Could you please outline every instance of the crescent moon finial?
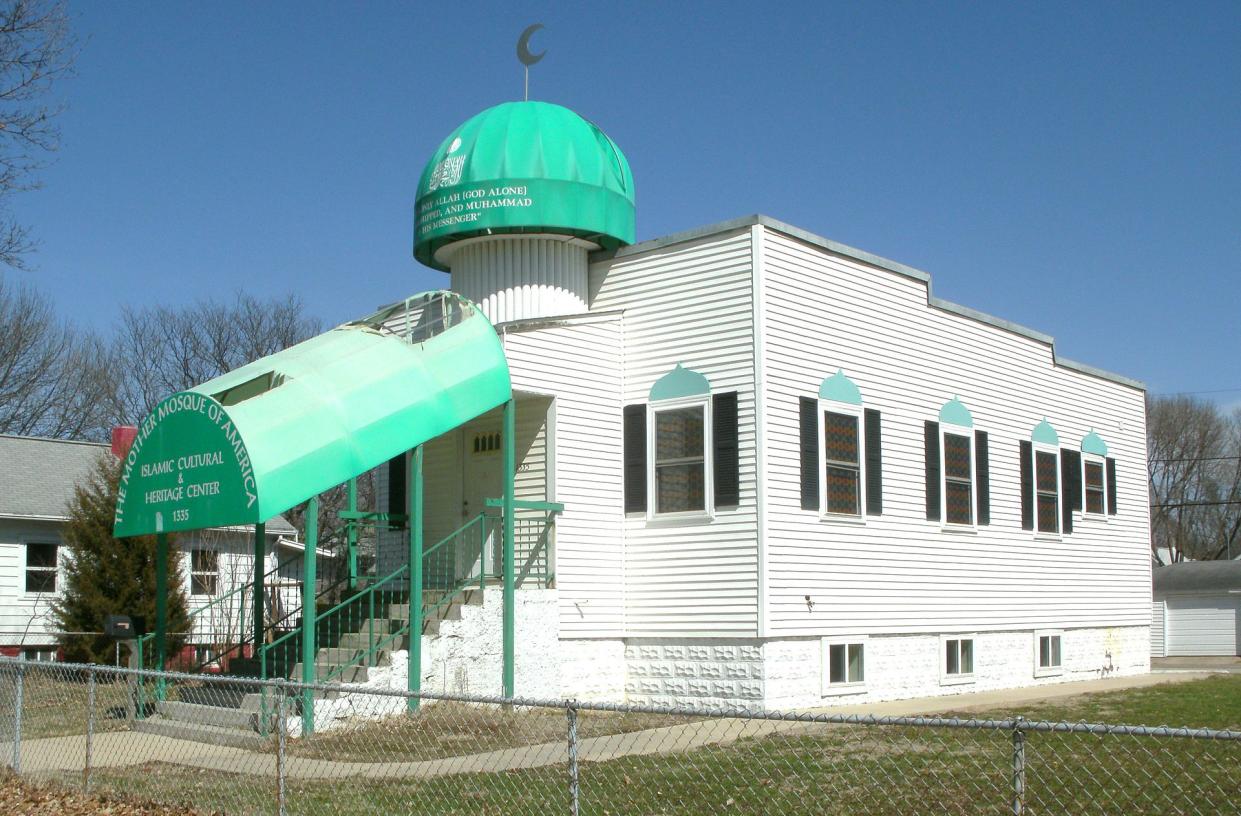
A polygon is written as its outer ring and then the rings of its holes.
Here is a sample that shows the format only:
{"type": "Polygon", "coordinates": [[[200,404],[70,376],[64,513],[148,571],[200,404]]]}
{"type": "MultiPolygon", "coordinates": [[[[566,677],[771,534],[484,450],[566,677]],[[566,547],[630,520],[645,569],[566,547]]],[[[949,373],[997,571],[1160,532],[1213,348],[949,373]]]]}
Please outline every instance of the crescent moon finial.
{"type": "Polygon", "coordinates": [[[540,61],[546,54],[546,50],[537,54],[532,53],[529,49],[529,43],[531,38],[536,32],[544,27],[542,23],[536,23],[527,27],[520,36],[518,41],[516,50],[519,61],[528,67],[533,65],[540,61]]]}

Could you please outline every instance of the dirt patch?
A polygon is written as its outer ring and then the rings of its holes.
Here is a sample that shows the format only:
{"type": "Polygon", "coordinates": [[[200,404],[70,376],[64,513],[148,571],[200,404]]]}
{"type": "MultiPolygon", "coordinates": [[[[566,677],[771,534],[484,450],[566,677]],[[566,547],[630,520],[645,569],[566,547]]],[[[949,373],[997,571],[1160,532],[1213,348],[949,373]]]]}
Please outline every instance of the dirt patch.
{"type": "Polygon", "coordinates": [[[10,773],[4,773],[0,778],[0,813],[16,816],[77,816],[106,814],[106,816],[219,816],[219,812],[200,811],[183,807],[163,805],[144,800],[108,795],[90,796],[57,787],[27,783],[10,773]]]}

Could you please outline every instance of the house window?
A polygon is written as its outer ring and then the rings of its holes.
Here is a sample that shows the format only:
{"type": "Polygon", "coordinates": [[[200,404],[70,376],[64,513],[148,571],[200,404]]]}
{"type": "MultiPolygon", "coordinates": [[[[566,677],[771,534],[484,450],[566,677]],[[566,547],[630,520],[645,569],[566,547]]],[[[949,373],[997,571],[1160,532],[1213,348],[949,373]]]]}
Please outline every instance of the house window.
{"type": "Polygon", "coordinates": [[[969,525],[973,523],[973,508],[974,504],[972,438],[971,436],[944,430],[943,435],[944,512],[945,521],[951,524],[969,525]]]}
{"type": "Polygon", "coordinates": [[[26,548],[26,559],[25,592],[30,593],[54,593],[57,588],[58,545],[50,543],[27,543],[26,548]]]}
{"type": "Polygon", "coordinates": [[[57,662],[57,649],[54,647],[36,647],[34,648],[27,648],[22,651],[23,658],[29,661],[46,662],[57,662]]]}
{"type": "Polygon", "coordinates": [[[1057,452],[1035,450],[1036,517],[1038,533],[1059,533],[1060,514],[1059,509],[1059,465],[1057,452]]]}
{"type": "Polygon", "coordinates": [[[192,549],[190,553],[191,559],[191,596],[214,596],[217,591],[218,567],[218,553],[212,550],[198,549],[192,549]]]}
{"type": "Polygon", "coordinates": [[[942,681],[946,683],[967,682],[973,680],[974,668],[974,638],[946,637],[941,639],[944,660],[942,666],[942,681]]]}
{"type": "Polygon", "coordinates": [[[823,411],[823,443],[825,476],[824,483],[824,508],[827,513],[855,515],[860,515],[861,501],[861,448],[858,416],[834,411],[823,411]]]}
{"type": "Polygon", "coordinates": [[[194,646],[195,663],[200,666],[206,666],[215,662],[217,658],[217,656],[214,648],[207,646],[194,646]]]}
{"type": "Polygon", "coordinates": [[[1056,675],[1062,672],[1062,654],[1061,645],[1062,635],[1058,632],[1041,632],[1036,634],[1036,676],[1056,675]]]}
{"type": "Polygon", "coordinates": [[[823,649],[823,685],[825,694],[857,692],[863,691],[865,679],[864,658],[865,642],[861,640],[843,641],[824,640],[823,649]]]}
{"type": "Polygon", "coordinates": [[[1106,513],[1105,499],[1106,495],[1105,476],[1105,465],[1103,459],[1086,456],[1083,459],[1083,481],[1085,497],[1085,513],[1091,515],[1102,515],[1106,513]]]}
{"type": "Polygon", "coordinates": [[[691,405],[678,404],[666,407],[652,406],[653,421],[652,462],[655,491],[654,513],[658,515],[694,513],[704,513],[708,507],[707,452],[707,401],[701,400],[691,405]]]}

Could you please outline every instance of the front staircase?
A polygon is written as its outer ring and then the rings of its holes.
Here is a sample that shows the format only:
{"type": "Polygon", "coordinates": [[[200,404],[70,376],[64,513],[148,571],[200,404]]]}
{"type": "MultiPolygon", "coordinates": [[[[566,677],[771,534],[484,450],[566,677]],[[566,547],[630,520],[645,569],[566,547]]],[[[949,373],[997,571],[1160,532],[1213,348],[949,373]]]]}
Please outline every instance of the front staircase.
{"type": "MultiPolygon", "coordinates": [[[[213,682],[169,688],[166,700],[155,702],[153,714],[133,724],[136,731],[225,746],[254,749],[266,746],[275,730],[270,700],[264,700],[259,683],[245,682],[260,677],[260,657],[232,658],[224,676],[236,678],[235,682],[213,682]]],[[[399,602],[386,603],[375,618],[362,618],[342,633],[327,620],[317,620],[317,633],[321,639],[315,662],[315,683],[366,683],[372,668],[389,667],[393,652],[409,649],[410,608],[406,593],[401,594],[399,602]]],[[[430,655],[444,625],[461,619],[464,606],[482,606],[485,590],[476,587],[465,591],[423,590],[423,655],[430,655]]],[[[285,641],[273,643],[267,654],[268,677],[302,681],[300,629],[285,641]]],[[[332,697],[338,692],[315,692],[316,698],[332,697]]]]}

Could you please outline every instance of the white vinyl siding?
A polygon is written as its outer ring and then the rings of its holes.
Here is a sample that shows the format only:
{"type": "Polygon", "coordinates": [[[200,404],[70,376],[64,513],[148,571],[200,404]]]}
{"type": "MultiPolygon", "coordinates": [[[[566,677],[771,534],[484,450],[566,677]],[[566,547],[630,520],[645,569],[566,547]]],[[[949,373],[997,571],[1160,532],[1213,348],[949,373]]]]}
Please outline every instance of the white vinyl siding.
{"type": "Polygon", "coordinates": [[[1152,606],[1151,635],[1151,657],[1166,657],[1165,623],[1165,601],[1153,601],[1152,606]]]}
{"type": "Polygon", "coordinates": [[[548,482],[548,499],[565,504],[565,510],[556,520],[556,577],[560,603],[561,637],[622,637],[624,624],[623,585],[621,402],[621,318],[615,314],[577,317],[526,331],[510,331],[504,335],[505,352],[509,362],[514,389],[553,396],[546,434],[551,441],[542,457],[549,461],[552,474],[548,482]]]}
{"type": "Polygon", "coordinates": [[[930,305],[926,282],[856,262],[764,227],[761,293],[767,328],[764,341],[767,490],[767,559],[770,636],[900,633],[1149,625],[1150,563],[1147,531],[1145,419],[1142,391],[1057,365],[1046,343],[930,305]],[[866,396],[866,406],[883,412],[883,516],[868,517],[866,526],[823,525],[818,514],[801,510],[799,490],[798,399],[842,367],[866,396]],[[1103,435],[1117,460],[1119,513],[1105,524],[1082,526],[1069,542],[1037,540],[1020,527],[1019,443],[1043,416],[1051,416],[1063,438],[1079,438],[1093,427],[1103,435]],[[942,523],[925,520],[923,422],[957,394],[989,436],[990,524],[962,531],[945,531],[942,523]]]}
{"type": "MultiPolygon", "coordinates": [[[[740,498],[737,508],[713,508],[711,520],[685,521],[625,517],[625,559],[626,635],[644,637],[754,637],[758,629],[758,561],[755,480],[754,356],[751,231],[746,227],[733,232],[618,257],[591,266],[592,310],[624,310],[623,405],[647,403],[652,384],[679,363],[706,376],[712,394],[737,391],[740,498]]],[[[648,483],[648,503],[655,486],[648,483]]]]}

